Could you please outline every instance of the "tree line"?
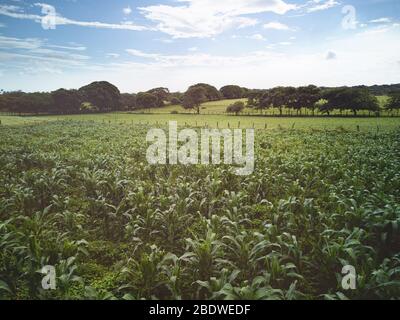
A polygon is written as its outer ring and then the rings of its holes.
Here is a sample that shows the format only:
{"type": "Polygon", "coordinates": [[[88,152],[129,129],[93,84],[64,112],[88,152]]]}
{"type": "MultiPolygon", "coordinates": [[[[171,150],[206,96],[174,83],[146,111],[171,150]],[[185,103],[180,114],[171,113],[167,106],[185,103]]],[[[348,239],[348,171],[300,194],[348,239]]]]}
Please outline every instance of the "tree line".
{"type": "MultiPolygon", "coordinates": [[[[121,93],[117,87],[108,82],[103,81],[91,83],[76,90],[61,89],[51,92],[42,92],[26,93],[21,91],[9,92],[0,92],[0,112],[8,112],[18,114],[65,114],[100,113],[118,111],[130,111],[140,109],[146,109],[161,108],[167,105],[180,105],[184,108],[200,113],[200,107],[205,102],[226,99],[247,99],[247,103],[239,102],[234,103],[227,109],[228,113],[239,114],[246,107],[261,110],[272,108],[278,108],[281,115],[287,110],[292,110],[300,116],[303,109],[309,109],[314,114],[316,110],[328,114],[336,110],[341,112],[350,110],[356,116],[358,111],[365,110],[379,114],[381,109],[375,95],[366,87],[356,87],[324,88],[311,85],[300,87],[280,87],[264,90],[255,90],[233,85],[224,86],[219,90],[210,84],[200,83],[189,87],[185,93],[177,92],[170,92],[168,88],[161,87],[152,89],[146,92],[140,92],[136,94],[121,93]]],[[[389,110],[400,110],[400,91],[393,87],[394,91],[388,93],[389,97],[385,107],[389,110]]]]}

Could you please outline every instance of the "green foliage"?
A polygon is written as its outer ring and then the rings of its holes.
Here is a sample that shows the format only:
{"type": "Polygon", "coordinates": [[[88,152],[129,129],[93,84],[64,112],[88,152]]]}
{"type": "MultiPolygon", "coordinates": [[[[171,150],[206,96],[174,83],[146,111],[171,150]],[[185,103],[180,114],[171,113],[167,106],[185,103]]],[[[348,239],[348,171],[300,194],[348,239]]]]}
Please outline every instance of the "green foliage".
{"type": "Polygon", "coordinates": [[[188,91],[192,91],[190,90],[195,89],[201,88],[204,89],[205,99],[204,101],[215,101],[223,99],[221,94],[215,87],[208,84],[203,83],[199,83],[191,86],[188,89],[188,91]]]}
{"type": "Polygon", "coordinates": [[[200,114],[200,107],[203,102],[207,101],[207,92],[204,88],[203,86],[195,86],[188,89],[183,98],[182,106],[186,109],[195,109],[197,112],[197,114],[200,114]]]}
{"type": "Polygon", "coordinates": [[[110,83],[103,81],[101,82],[94,82],[90,84],[79,89],[79,93],[81,96],[83,102],[88,102],[92,105],[98,108],[99,111],[113,111],[117,110],[120,106],[120,94],[119,89],[110,83]]]}
{"type": "Polygon", "coordinates": [[[237,115],[242,112],[245,108],[245,104],[243,102],[239,101],[234,103],[229,106],[228,107],[226,111],[228,112],[226,113],[233,113],[237,115]]]}
{"type": "Polygon", "coordinates": [[[243,98],[244,93],[244,89],[239,86],[232,85],[228,85],[221,88],[220,91],[222,95],[225,99],[239,99],[243,98]]]}
{"type": "Polygon", "coordinates": [[[32,126],[0,126],[0,299],[333,299],[390,299],[400,297],[400,221],[399,132],[385,131],[369,133],[345,130],[294,129],[258,130],[256,142],[256,168],[253,175],[244,178],[234,175],[228,166],[149,166],[145,158],[146,146],[143,141],[149,127],[66,121],[32,126]],[[54,265],[57,272],[57,291],[45,291],[41,289],[42,274],[38,272],[44,265],[54,265]],[[342,266],[353,264],[357,271],[357,291],[344,291],[341,286],[342,266]]]}
{"type": "Polygon", "coordinates": [[[335,89],[331,89],[327,90],[322,94],[322,98],[328,102],[321,106],[321,110],[328,113],[336,109],[341,111],[346,110],[351,110],[356,116],[358,111],[362,110],[366,110],[375,112],[379,112],[379,104],[377,98],[368,92],[370,91],[366,89],[339,88],[335,89]]]}
{"type": "Polygon", "coordinates": [[[150,93],[146,93],[140,92],[142,93],[138,93],[136,100],[137,106],[140,108],[149,109],[158,107],[159,103],[158,97],[155,95],[150,93]]]}
{"type": "Polygon", "coordinates": [[[394,92],[389,95],[389,99],[385,107],[390,110],[400,110],[400,92],[394,92]]]}

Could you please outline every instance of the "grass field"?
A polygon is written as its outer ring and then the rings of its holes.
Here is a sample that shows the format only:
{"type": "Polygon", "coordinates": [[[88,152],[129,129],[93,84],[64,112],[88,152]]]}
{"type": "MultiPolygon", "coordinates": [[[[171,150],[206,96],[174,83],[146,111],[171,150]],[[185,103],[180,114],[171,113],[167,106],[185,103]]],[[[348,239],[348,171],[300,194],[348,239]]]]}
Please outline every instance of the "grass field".
{"type": "MultiPolygon", "coordinates": [[[[241,101],[245,103],[247,102],[247,99],[237,99],[233,100],[226,100],[207,102],[202,104],[200,112],[202,114],[224,114],[228,106],[233,103],[237,101],[241,101]]],[[[153,113],[166,114],[174,112],[183,113],[197,113],[193,110],[186,110],[180,105],[172,105],[161,108],[151,109],[141,109],[134,112],[137,113],[153,113]]],[[[254,113],[253,109],[246,108],[245,110],[246,114],[248,112],[254,113]]]]}
{"type": "Polygon", "coordinates": [[[361,131],[376,131],[379,126],[379,130],[395,130],[400,124],[400,118],[350,118],[327,117],[313,118],[307,117],[289,118],[250,116],[206,115],[172,114],[140,114],[118,113],[110,113],[106,114],[91,114],[85,115],[24,117],[12,116],[0,116],[1,125],[20,125],[37,124],[56,121],[74,121],[99,122],[105,125],[110,124],[115,124],[136,125],[140,124],[151,125],[164,125],[171,121],[177,121],[179,126],[209,127],[220,128],[252,128],[253,126],[257,129],[298,128],[299,129],[342,129],[354,131],[359,127],[361,131]]]}

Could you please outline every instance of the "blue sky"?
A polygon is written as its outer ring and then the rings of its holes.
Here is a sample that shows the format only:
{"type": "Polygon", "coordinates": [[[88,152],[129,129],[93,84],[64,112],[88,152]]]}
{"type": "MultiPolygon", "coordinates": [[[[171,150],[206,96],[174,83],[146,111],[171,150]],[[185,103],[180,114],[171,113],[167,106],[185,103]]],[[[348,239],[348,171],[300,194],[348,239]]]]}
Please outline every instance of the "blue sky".
{"type": "Polygon", "coordinates": [[[400,0],[158,0],[146,1],[112,0],[72,0],[39,2],[23,0],[0,0],[0,90],[48,91],[60,88],[77,88],[92,81],[105,80],[112,82],[124,92],[135,92],[161,86],[183,91],[192,83],[207,82],[219,87],[228,84],[236,84],[252,88],[265,88],[281,85],[301,85],[312,84],[328,86],[366,84],[400,83],[400,0]]]}

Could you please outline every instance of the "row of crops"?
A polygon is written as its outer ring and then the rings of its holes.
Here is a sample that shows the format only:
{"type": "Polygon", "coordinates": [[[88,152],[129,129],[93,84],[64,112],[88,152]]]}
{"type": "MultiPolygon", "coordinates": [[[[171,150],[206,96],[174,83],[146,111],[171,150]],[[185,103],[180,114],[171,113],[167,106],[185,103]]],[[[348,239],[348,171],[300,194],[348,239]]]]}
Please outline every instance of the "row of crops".
{"type": "Polygon", "coordinates": [[[99,123],[55,122],[38,126],[0,127],[0,299],[347,299],[387,299],[400,297],[400,131],[370,133],[341,130],[282,130],[260,131],[256,136],[256,168],[253,176],[238,177],[226,166],[151,166],[147,164],[145,139],[147,126],[110,125],[105,128],[99,123]],[[353,265],[357,271],[357,289],[346,291],[341,286],[341,270],[344,265],[353,265]],[[41,285],[43,276],[39,271],[45,265],[56,266],[57,290],[44,291],[41,285]]]}

